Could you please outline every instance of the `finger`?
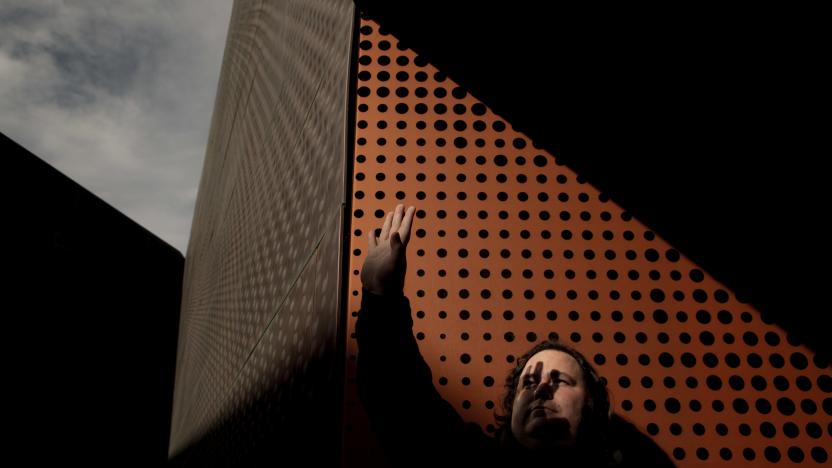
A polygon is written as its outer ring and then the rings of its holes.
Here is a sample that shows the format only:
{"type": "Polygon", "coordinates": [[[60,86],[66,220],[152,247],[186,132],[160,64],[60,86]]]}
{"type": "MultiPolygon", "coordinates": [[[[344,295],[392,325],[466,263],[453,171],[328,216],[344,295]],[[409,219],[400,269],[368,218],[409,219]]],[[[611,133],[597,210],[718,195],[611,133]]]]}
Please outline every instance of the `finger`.
{"type": "Polygon", "coordinates": [[[543,363],[542,361],[538,361],[535,366],[534,371],[533,373],[538,380],[539,381],[541,380],[542,376],[543,363]]]}
{"type": "Polygon", "coordinates": [[[403,246],[407,246],[409,241],[413,218],[415,211],[415,206],[410,206],[407,210],[401,224],[399,231],[402,241],[403,246]]]}
{"type": "Polygon", "coordinates": [[[388,240],[392,221],[393,216],[393,212],[389,212],[385,220],[379,240],[388,240]]]}
{"type": "Polygon", "coordinates": [[[394,230],[390,236],[390,244],[393,251],[397,251],[401,249],[403,247],[400,234],[395,231],[394,230]]]}
{"type": "Polygon", "coordinates": [[[377,243],[375,235],[374,229],[370,229],[368,233],[368,244],[369,248],[373,248],[377,246],[377,243]]]}
{"type": "Polygon", "coordinates": [[[402,221],[403,209],[403,204],[398,204],[395,209],[395,213],[393,219],[391,227],[391,233],[398,231],[402,221]]]}

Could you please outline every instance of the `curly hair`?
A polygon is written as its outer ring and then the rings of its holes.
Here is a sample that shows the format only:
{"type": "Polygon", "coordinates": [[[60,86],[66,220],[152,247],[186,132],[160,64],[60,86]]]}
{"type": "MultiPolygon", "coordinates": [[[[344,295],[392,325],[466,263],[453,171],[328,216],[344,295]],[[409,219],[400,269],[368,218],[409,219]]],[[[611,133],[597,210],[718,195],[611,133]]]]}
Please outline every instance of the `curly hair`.
{"type": "Polygon", "coordinates": [[[548,339],[537,344],[516,360],[516,365],[509,373],[505,382],[505,394],[502,400],[503,414],[494,413],[496,425],[495,437],[501,444],[517,446],[516,440],[511,430],[511,422],[518,383],[525,365],[532,356],[544,350],[555,350],[563,352],[573,357],[581,368],[586,388],[586,398],[582,413],[581,423],[578,428],[576,444],[579,450],[584,450],[601,465],[614,465],[608,435],[612,411],[606,380],[599,375],[587,359],[574,348],[560,341],[548,339]]]}

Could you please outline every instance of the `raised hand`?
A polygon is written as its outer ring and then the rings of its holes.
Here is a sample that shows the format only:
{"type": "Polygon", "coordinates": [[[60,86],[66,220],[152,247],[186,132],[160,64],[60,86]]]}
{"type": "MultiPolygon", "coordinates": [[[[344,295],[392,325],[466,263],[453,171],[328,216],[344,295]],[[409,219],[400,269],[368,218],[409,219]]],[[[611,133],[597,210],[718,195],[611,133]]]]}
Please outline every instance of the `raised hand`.
{"type": "Polygon", "coordinates": [[[362,287],[378,295],[390,294],[398,294],[403,292],[406,269],[406,247],[409,242],[415,206],[410,206],[405,212],[404,205],[398,204],[394,211],[389,212],[385,220],[380,236],[375,236],[375,229],[371,229],[368,233],[368,248],[361,274],[362,287]]]}

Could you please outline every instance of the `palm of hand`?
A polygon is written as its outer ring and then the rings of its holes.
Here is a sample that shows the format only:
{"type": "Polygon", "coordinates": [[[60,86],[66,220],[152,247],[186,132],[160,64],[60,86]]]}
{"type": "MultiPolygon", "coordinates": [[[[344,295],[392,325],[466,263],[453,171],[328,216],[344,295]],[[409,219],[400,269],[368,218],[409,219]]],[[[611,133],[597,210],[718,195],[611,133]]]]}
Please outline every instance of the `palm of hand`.
{"type": "Polygon", "coordinates": [[[403,205],[399,204],[393,212],[389,212],[385,220],[380,236],[375,236],[375,231],[371,230],[368,234],[368,251],[361,274],[363,287],[377,294],[383,294],[393,292],[402,292],[406,270],[406,247],[409,241],[415,207],[409,207],[405,213],[403,205]]]}

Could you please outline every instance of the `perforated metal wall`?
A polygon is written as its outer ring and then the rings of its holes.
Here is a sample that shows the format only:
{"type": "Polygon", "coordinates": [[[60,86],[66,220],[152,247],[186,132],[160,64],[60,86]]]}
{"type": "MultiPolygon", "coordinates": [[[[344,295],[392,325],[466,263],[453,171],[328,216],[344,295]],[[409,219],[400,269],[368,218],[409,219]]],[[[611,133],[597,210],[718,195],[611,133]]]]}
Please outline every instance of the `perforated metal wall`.
{"type": "Polygon", "coordinates": [[[415,231],[408,248],[408,275],[404,291],[411,301],[415,332],[421,352],[433,371],[436,388],[465,418],[493,432],[493,410],[502,396],[504,379],[516,357],[545,337],[557,337],[574,345],[593,361],[610,386],[616,413],[650,436],[680,466],[700,465],[827,464],[832,433],[832,377],[827,363],[772,324],[762,321],[758,313],[632,216],[529,140],[481,103],[372,22],[363,19],[360,32],[349,293],[349,339],[347,343],[345,466],[381,464],[355,391],[356,342],[352,333],[360,303],[360,269],[365,255],[367,230],[381,227],[385,215],[399,203],[416,206],[415,231]]]}
{"type": "Polygon", "coordinates": [[[354,4],[343,0],[292,1],[238,0],[234,5],[186,262],[170,454],[187,465],[251,465],[303,457],[312,464],[329,464],[339,435],[340,389],[343,357],[338,348],[338,277],[343,218],[349,64],[354,16],[354,4]],[[310,442],[332,449],[303,453],[310,442]]]}

